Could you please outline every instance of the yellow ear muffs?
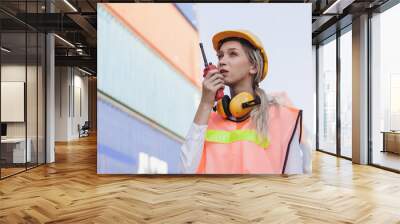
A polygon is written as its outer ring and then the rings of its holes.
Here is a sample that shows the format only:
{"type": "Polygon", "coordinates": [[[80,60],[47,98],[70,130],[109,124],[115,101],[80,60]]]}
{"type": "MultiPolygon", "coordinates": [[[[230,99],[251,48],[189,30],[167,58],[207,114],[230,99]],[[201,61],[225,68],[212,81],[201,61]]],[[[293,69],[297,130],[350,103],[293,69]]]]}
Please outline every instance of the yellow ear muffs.
{"type": "Polygon", "coordinates": [[[252,107],[261,103],[261,101],[259,97],[254,98],[249,92],[243,92],[238,94],[231,100],[229,96],[225,95],[222,99],[218,100],[214,110],[221,116],[225,119],[228,119],[232,121],[239,122],[247,119],[250,111],[252,110],[252,107]]]}
{"type": "Polygon", "coordinates": [[[224,97],[219,100],[218,99],[217,106],[217,113],[222,116],[222,117],[226,119],[227,118],[231,117],[232,115],[229,110],[230,101],[230,97],[226,95],[224,95],[224,97]]]}
{"type": "Polygon", "coordinates": [[[253,96],[250,93],[246,92],[242,92],[238,94],[230,101],[229,108],[230,113],[236,118],[240,118],[245,116],[246,115],[252,110],[251,106],[247,107],[243,107],[243,104],[246,103],[250,102],[255,100],[253,96]]]}

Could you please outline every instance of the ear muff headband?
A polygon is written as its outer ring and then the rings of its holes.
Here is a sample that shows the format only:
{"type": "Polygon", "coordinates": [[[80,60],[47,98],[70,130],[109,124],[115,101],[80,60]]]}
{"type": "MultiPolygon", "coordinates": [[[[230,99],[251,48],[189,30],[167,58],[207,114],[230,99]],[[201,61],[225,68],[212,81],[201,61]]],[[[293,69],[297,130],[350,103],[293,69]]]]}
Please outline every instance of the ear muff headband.
{"type": "Polygon", "coordinates": [[[218,114],[222,116],[222,117],[226,119],[232,116],[232,115],[229,110],[230,97],[226,95],[224,95],[223,98],[217,101],[217,105],[214,107],[214,111],[217,111],[218,114]]]}
{"type": "Polygon", "coordinates": [[[232,115],[229,109],[229,105],[231,100],[229,96],[225,95],[224,96],[222,99],[222,103],[223,109],[228,118],[231,117],[232,117],[232,115]]]}
{"type": "Polygon", "coordinates": [[[256,96],[256,98],[254,100],[243,103],[242,102],[242,107],[245,108],[247,108],[252,107],[256,105],[261,104],[261,100],[259,96],[256,96]]]}

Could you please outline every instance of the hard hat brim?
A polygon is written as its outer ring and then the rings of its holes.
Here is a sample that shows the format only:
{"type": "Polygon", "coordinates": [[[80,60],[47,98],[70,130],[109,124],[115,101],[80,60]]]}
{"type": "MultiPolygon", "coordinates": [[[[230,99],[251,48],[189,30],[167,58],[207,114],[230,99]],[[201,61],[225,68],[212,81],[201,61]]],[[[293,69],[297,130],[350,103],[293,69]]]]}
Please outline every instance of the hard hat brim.
{"type": "Polygon", "coordinates": [[[212,39],[213,46],[216,51],[218,50],[220,46],[219,45],[220,41],[225,39],[228,38],[235,37],[244,39],[248,41],[252,45],[257,48],[259,48],[262,46],[258,46],[258,42],[257,44],[254,39],[249,35],[243,32],[238,31],[234,31],[228,30],[230,31],[226,31],[220,32],[214,35],[212,39]]]}
{"type": "Polygon", "coordinates": [[[247,31],[231,30],[226,30],[228,31],[223,31],[216,34],[212,37],[212,41],[214,50],[218,52],[220,45],[219,47],[220,41],[221,41],[225,39],[234,37],[239,38],[245,39],[247,41],[254,47],[260,50],[263,58],[264,63],[264,67],[262,76],[261,80],[262,80],[266,77],[268,66],[268,61],[267,56],[264,49],[259,40],[255,39],[252,34],[245,32],[247,31]]]}

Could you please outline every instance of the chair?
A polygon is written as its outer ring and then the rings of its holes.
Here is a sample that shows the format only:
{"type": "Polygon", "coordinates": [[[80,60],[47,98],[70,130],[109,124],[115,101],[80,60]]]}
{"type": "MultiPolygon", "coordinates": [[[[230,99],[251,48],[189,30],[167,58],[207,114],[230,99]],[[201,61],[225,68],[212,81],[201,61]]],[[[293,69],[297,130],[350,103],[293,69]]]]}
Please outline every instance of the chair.
{"type": "Polygon", "coordinates": [[[78,126],[79,138],[82,137],[87,137],[89,135],[89,131],[90,127],[89,121],[85,121],[84,125],[83,125],[80,127],[79,123],[78,126]]]}

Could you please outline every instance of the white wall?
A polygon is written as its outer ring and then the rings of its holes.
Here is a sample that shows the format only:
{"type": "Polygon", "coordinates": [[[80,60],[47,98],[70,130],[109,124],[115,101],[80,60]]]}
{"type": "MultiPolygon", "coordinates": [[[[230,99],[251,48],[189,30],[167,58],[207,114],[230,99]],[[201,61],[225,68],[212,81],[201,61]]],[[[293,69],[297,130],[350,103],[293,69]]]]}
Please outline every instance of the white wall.
{"type": "MultiPolygon", "coordinates": [[[[36,133],[36,122],[37,118],[36,111],[37,104],[36,93],[36,80],[33,79],[32,76],[36,76],[36,66],[29,66],[14,64],[7,64],[1,66],[1,82],[15,82],[13,81],[21,82],[26,82],[25,78],[27,71],[28,77],[28,82],[31,88],[27,88],[27,104],[29,108],[27,112],[28,128],[28,138],[32,133],[36,133]]],[[[7,137],[25,137],[25,130],[26,122],[7,122],[7,137]]],[[[1,110],[7,110],[7,108],[1,108],[1,110]]],[[[2,96],[3,98],[8,96],[2,96]]],[[[40,108],[42,105],[39,105],[40,108]]]]}
{"type": "Polygon", "coordinates": [[[77,128],[78,124],[83,125],[85,121],[88,121],[88,78],[86,75],[85,77],[81,76],[81,72],[77,70],[75,70],[74,81],[74,92],[75,96],[74,97],[74,107],[73,109],[75,113],[72,113],[73,117],[74,118],[70,121],[72,122],[72,126],[71,135],[75,137],[74,138],[78,137],[79,133],[77,128]],[[78,76],[76,72],[80,72],[78,74],[78,76]],[[81,113],[80,111],[79,109],[81,109],[81,113]],[[80,89],[80,94],[79,92],[80,89]],[[81,101],[80,103],[78,102],[81,101]]]}
{"type": "MultiPolygon", "coordinates": [[[[44,110],[45,91],[44,86],[44,74],[41,66],[35,66],[15,63],[11,64],[3,64],[1,67],[2,82],[22,82],[26,83],[26,106],[24,105],[17,109],[18,108],[1,107],[2,112],[18,113],[12,110],[20,110],[19,112],[23,114],[26,112],[26,120],[22,122],[7,122],[7,137],[12,138],[19,138],[27,136],[29,140],[31,151],[32,161],[35,162],[37,157],[40,163],[44,162],[45,139],[44,138],[45,132],[44,127],[45,123],[44,110]]],[[[2,98],[10,98],[6,95],[2,95],[2,98]]],[[[2,89],[2,93],[4,93],[4,89],[2,89]]],[[[25,104],[25,102],[21,103],[25,104]]]]}
{"type": "Polygon", "coordinates": [[[69,98],[68,93],[69,78],[68,73],[68,67],[56,67],[55,70],[55,141],[67,141],[68,139],[67,131],[68,127],[67,123],[68,109],[68,102],[69,98]]]}
{"type": "MultiPolygon", "coordinates": [[[[25,65],[11,64],[7,64],[9,65],[2,65],[1,68],[1,81],[4,82],[26,82],[25,78],[26,74],[26,70],[27,68],[29,75],[32,70],[34,70],[32,66],[25,67],[25,65]]],[[[10,137],[24,137],[25,135],[25,126],[24,122],[7,122],[8,124],[7,131],[7,135],[10,137]]],[[[7,110],[9,109],[7,108],[1,108],[2,111],[7,110]]],[[[2,98],[7,98],[7,96],[2,96],[2,98]]],[[[24,110],[24,108],[21,109],[24,110]]]]}
{"type": "Polygon", "coordinates": [[[79,138],[78,128],[78,124],[83,125],[88,119],[88,78],[81,72],[75,68],[69,67],[56,67],[55,100],[55,120],[56,126],[55,137],[55,141],[68,141],[79,138]],[[79,111],[79,105],[81,105],[82,112],[79,111]]]}
{"type": "Polygon", "coordinates": [[[24,116],[25,84],[24,82],[7,82],[1,81],[1,108],[5,108],[1,110],[1,122],[24,122],[25,119],[24,116]]]}

